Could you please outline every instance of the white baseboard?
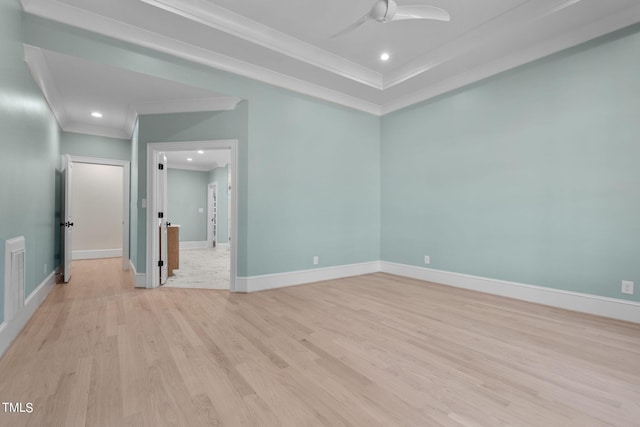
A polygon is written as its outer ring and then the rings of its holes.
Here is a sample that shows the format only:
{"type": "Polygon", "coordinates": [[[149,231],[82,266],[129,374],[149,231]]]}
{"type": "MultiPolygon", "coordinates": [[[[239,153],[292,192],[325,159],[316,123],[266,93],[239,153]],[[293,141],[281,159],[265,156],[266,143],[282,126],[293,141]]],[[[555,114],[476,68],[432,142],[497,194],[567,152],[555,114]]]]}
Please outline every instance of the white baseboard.
{"type": "Polygon", "coordinates": [[[0,357],[3,355],[13,341],[20,333],[37,309],[42,303],[53,288],[56,282],[56,275],[54,270],[26,299],[24,305],[12,320],[4,322],[0,325],[0,357]]]}
{"type": "Polygon", "coordinates": [[[146,274],[142,273],[137,273],[135,266],[131,260],[129,260],[130,270],[131,273],[133,278],[135,288],[146,288],[146,274]]]}
{"type": "Polygon", "coordinates": [[[123,252],[122,248],[117,249],[112,249],[90,250],[82,250],[72,251],[72,260],[95,259],[106,258],[121,257],[123,252]]]}
{"type": "Polygon", "coordinates": [[[305,270],[291,272],[245,277],[236,277],[235,292],[253,292],[311,283],[322,281],[374,273],[380,271],[380,265],[378,261],[355,264],[305,270]]]}
{"type": "Polygon", "coordinates": [[[381,261],[380,266],[382,272],[481,292],[542,304],[549,306],[602,316],[636,323],[640,323],[640,303],[550,288],[475,276],[407,265],[381,261]]]}
{"type": "Polygon", "coordinates": [[[181,241],[179,244],[179,249],[194,249],[207,248],[208,246],[208,242],[206,241],[181,241]]]}

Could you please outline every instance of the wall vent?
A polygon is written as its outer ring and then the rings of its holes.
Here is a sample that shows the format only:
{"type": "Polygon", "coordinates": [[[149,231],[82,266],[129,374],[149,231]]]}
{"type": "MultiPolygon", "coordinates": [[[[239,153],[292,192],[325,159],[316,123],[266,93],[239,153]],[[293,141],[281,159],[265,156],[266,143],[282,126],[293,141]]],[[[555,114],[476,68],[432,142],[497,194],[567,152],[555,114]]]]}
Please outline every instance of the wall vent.
{"type": "Polygon", "coordinates": [[[5,271],[4,320],[9,321],[13,320],[24,305],[25,295],[25,237],[19,237],[5,241],[5,271]]]}

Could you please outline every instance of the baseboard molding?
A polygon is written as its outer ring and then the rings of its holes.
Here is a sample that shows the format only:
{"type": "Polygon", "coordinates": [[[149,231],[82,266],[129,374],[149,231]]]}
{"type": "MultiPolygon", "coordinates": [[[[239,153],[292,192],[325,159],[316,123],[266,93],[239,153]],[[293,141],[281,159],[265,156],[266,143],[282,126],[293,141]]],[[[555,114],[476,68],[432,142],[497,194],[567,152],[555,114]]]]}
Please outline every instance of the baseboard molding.
{"type": "Polygon", "coordinates": [[[311,283],[348,277],[380,272],[380,264],[378,261],[370,262],[355,264],[298,271],[265,275],[244,277],[236,277],[235,292],[253,292],[311,283]]]}
{"type": "Polygon", "coordinates": [[[206,241],[184,241],[179,242],[179,249],[194,249],[207,248],[208,246],[208,242],[206,241]]]}
{"type": "Polygon", "coordinates": [[[53,288],[56,282],[56,273],[54,270],[25,300],[25,304],[11,321],[6,321],[0,324],[0,357],[4,354],[14,340],[20,333],[38,308],[46,298],[49,293],[53,288]]]}
{"type": "Polygon", "coordinates": [[[129,269],[135,287],[138,288],[146,288],[146,274],[142,273],[137,273],[135,266],[131,260],[129,260],[130,269],[129,269]]]}
{"type": "Polygon", "coordinates": [[[123,251],[121,247],[120,249],[112,249],[90,250],[84,250],[72,251],[72,259],[75,260],[94,259],[107,258],[122,257],[123,251]]]}
{"type": "Polygon", "coordinates": [[[472,290],[532,302],[554,307],[632,322],[640,324],[640,303],[568,291],[494,279],[407,265],[380,261],[381,272],[472,290]]]}

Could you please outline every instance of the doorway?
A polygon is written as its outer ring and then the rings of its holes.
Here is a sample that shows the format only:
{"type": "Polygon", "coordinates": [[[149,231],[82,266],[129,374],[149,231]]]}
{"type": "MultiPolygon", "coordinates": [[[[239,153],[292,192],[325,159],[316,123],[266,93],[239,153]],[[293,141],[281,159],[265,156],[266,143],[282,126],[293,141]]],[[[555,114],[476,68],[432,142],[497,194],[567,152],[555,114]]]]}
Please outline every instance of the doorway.
{"type": "Polygon", "coordinates": [[[73,200],[73,221],[72,260],[123,257],[123,210],[121,204],[123,200],[123,166],[73,162],[73,179],[71,193],[73,200]]]}
{"type": "Polygon", "coordinates": [[[129,270],[129,218],[130,162],[126,161],[68,155],[62,155],[62,167],[65,177],[65,188],[62,205],[65,206],[64,221],[60,226],[64,226],[62,244],[62,261],[65,283],[71,279],[72,259],[80,259],[122,256],[122,270],[129,270]],[[109,245],[112,240],[104,233],[96,233],[90,227],[99,227],[102,220],[91,217],[91,210],[84,198],[92,189],[77,180],[84,180],[88,177],[95,178],[96,171],[100,176],[113,178],[114,174],[118,175],[117,182],[121,187],[121,191],[117,191],[117,198],[110,201],[110,205],[116,202],[116,206],[108,206],[110,212],[116,213],[118,225],[113,227],[118,235],[119,248],[107,248],[91,249],[91,245],[96,238],[101,236],[103,243],[109,245]],[[74,215],[74,206],[79,209],[84,209],[85,218],[80,225],[74,215]],[[77,174],[86,168],[87,175],[77,174]],[[96,220],[96,224],[92,225],[83,223],[96,220]],[[73,232],[78,232],[82,235],[77,239],[73,232]],[[72,174],[71,169],[77,170],[72,174]],[[90,249],[83,249],[86,245],[90,249]]]}
{"type": "MultiPolygon", "coordinates": [[[[151,143],[147,144],[147,161],[149,166],[147,170],[147,193],[148,197],[147,226],[147,288],[154,288],[160,286],[160,274],[158,266],[164,264],[159,251],[159,238],[164,226],[169,222],[175,222],[171,217],[171,207],[168,208],[169,214],[158,227],[158,214],[163,211],[159,205],[167,188],[162,188],[163,183],[162,170],[155,167],[155,160],[160,153],[164,153],[192,151],[227,151],[229,159],[224,168],[224,174],[232,179],[225,179],[224,187],[228,202],[229,222],[232,226],[228,231],[226,236],[222,236],[219,217],[222,186],[220,182],[217,183],[217,210],[216,245],[215,250],[225,248],[228,268],[228,287],[229,291],[235,291],[235,282],[237,271],[237,248],[235,244],[229,245],[229,241],[235,242],[237,233],[236,221],[237,209],[237,191],[234,185],[228,185],[229,181],[236,182],[237,168],[237,140],[225,140],[221,141],[202,141],[151,143]],[[222,237],[226,239],[225,243],[220,242],[222,237]]],[[[203,230],[202,245],[192,241],[182,242],[195,252],[205,249],[210,246],[213,250],[213,239],[209,239],[212,230],[206,222],[210,216],[208,199],[209,188],[205,182],[202,192],[203,205],[194,205],[191,214],[200,213],[202,217],[203,230]]],[[[183,224],[179,224],[182,232],[183,224]]],[[[179,263],[182,265],[182,255],[179,263]]]]}

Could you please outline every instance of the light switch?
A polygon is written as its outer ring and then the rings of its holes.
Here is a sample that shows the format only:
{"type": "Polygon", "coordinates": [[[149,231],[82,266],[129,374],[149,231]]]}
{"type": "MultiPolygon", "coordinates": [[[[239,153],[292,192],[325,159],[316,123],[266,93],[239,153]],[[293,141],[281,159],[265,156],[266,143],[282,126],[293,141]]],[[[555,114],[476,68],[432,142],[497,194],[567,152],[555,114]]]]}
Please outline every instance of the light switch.
{"type": "Polygon", "coordinates": [[[204,210],[201,206],[198,210],[199,213],[203,213],[204,211],[204,210]]]}

